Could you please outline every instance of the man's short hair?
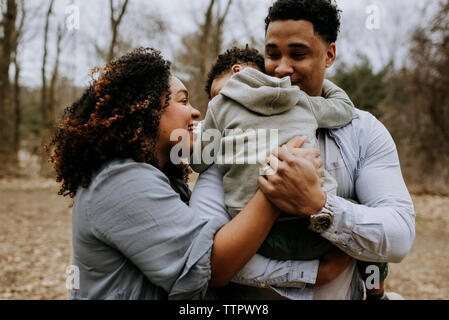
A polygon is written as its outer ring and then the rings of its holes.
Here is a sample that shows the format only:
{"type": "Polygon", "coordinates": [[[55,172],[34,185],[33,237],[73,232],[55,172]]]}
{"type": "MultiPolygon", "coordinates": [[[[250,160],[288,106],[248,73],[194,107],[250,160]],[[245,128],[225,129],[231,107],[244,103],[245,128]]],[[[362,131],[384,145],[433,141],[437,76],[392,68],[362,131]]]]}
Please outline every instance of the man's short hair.
{"type": "Polygon", "coordinates": [[[229,49],[224,53],[218,56],[216,63],[214,64],[209,73],[207,83],[205,89],[208,95],[209,99],[211,98],[210,91],[214,80],[227,72],[230,72],[232,67],[236,64],[248,64],[258,68],[260,71],[265,72],[264,57],[258,50],[251,48],[247,45],[244,49],[236,47],[229,49]]]}
{"type": "Polygon", "coordinates": [[[321,36],[325,42],[329,43],[336,42],[340,27],[340,12],[334,0],[277,0],[269,10],[268,16],[265,20],[267,32],[270,23],[275,21],[296,20],[304,20],[313,23],[315,33],[321,36]]]}

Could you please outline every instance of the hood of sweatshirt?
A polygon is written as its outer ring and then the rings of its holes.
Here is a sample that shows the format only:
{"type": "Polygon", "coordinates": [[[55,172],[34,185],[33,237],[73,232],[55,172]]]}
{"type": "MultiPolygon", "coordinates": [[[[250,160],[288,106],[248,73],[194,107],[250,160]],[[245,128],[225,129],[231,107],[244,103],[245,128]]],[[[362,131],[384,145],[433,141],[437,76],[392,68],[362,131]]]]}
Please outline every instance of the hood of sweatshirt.
{"type": "Polygon", "coordinates": [[[253,112],[268,116],[284,113],[296,106],[301,95],[299,88],[291,85],[291,81],[289,77],[281,79],[269,76],[255,69],[248,67],[232,76],[220,93],[222,95],[233,100],[253,112]]]}

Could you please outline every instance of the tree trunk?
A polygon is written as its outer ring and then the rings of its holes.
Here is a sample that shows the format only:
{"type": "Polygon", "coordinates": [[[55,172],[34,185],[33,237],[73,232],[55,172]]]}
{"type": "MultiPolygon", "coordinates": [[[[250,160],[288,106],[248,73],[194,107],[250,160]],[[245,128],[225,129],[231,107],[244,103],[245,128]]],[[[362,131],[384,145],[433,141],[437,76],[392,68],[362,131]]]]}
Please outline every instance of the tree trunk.
{"type": "Polygon", "coordinates": [[[13,0],[7,0],[6,5],[6,13],[2,12],[3,36],[0,40],[0,46],[1,50],[0,55],[0,142],[0,175],[8,174],[14,172],[18,166],[17,155],[14,151],[14,120],[11,95],[10,91],[9,69],[11,62],[13,51],[15,29],[15,25],[17,14],[17,3],[13,0]]]}
{"type": "Polygon", "coordinates": [[[212,28],[213,20],[213,8],[215,4],[215,0],[210,0],[210,3],[205,15],[205,20],[204,24],[201,29],[202,34],[200,42],[201,50],[200,49],[201,55],[201,61],[199,73],[200,79],[201,83],[204,83],[206,78],[207,68],[208,67],[207,62],[208,49],[210,41],[210,32],[212,28]]]}
{"type": "Polygon", "coordinates": [[[17,60],[17,54],[14,59],[15,70],[14,81],[14,121],[15,119],[14,128],[14,153],[18,154],[20,147],[20,134],[21,112],[21,97],[20,77],[21,68],[17,60]]]}
{"type": "Polygon", "coordinates": [[[117,15],[115,14],[116,10],[113,5],[113,0],[110,0],[110,12],[111,30],[112,36],[109,48],[109,51],[107,59],[108,59],[107,63],[108,62],[114,59],[116,51],[116,49],[118,41],[118,29],[121,23],[123,17],[126,11],[128,3],[128,0],[125,0],[121,8],[118,8],[119,14],[117,18],[115,17],[117,15]]]}
{"type": "Polygon", "coordinates": [[[46,20],[44,30],[44,50],[42,66],[42,88],[41,95],[42,117],[41,142],[41,175],[45,176],[49,175],[50,171],[50,167],[48,163],[48,158],[44,148],[48,142],[51,136],[51,132],[54,120],[53,110],[51,110],[51,105],[49,106],[48,92],[46,75],[46,71],[48,48],[48,35],[50,19],[54,2],[54,0],[51,0],[46,16],[46,20]]]}
{"type": "Polygon", "coordinates": [[[223,27],[232,4],[233,0],[228,0],[226,8],[223,14],[217,18],[216,30],[215,37],[215,51],[214,55],[217,56],[221,54],[223,41],[222,42],[223,34],[223,27]]]}
{"type": "Polygon", "coordinates": [[[15,67],[14,82],[14,100],[13,98],[14,104],[14,153],[18,154],[20,147],[20,140],[21,108],[21,92],[20,79],[21,67],[19,61],[18,62],[19,46],[24,32],[24,28],[26,15],[24,0],[20,1],[21,12],[21,16],[19,25],[16,32],[14,44],[14,57],[13,62],[15,67]]]}

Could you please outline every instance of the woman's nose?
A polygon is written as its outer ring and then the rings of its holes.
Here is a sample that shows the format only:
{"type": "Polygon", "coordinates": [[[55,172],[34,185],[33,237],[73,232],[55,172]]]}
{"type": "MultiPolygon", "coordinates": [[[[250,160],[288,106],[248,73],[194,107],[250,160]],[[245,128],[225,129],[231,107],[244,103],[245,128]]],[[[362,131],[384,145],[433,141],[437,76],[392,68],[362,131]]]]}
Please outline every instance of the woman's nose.
{"type": "Polygon", "coordinates": [[[200,119],[201,115],[201,112],[195,108],[193,106],[192,109],[192,117],[195,121],[196,120],[200,119]]]}

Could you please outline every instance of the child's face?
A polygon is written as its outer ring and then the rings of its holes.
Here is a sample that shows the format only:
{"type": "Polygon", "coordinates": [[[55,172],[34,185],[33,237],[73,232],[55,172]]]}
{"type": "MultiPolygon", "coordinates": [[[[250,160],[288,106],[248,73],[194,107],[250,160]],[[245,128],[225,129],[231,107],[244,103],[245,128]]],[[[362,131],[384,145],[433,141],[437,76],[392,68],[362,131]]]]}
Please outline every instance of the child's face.
{"type": "Polygon", "coordinates": [[[234,73],[231,71],[229,71],[214,79],[214,81],[212,82],[210,95],[212,99],[219,94],[219,93],[226,84],[231,77],[232,77],[234,73]]]}
{"type": "Polygon", "coordinates": [[[229,71],[214,79],[214,81],[212,82],[210,95],[212,99],[219,94],[230,78],[235,74],[245,69],[245,68],[252,67],[252,66],[240,64],[235,64],[229,71]]]}

